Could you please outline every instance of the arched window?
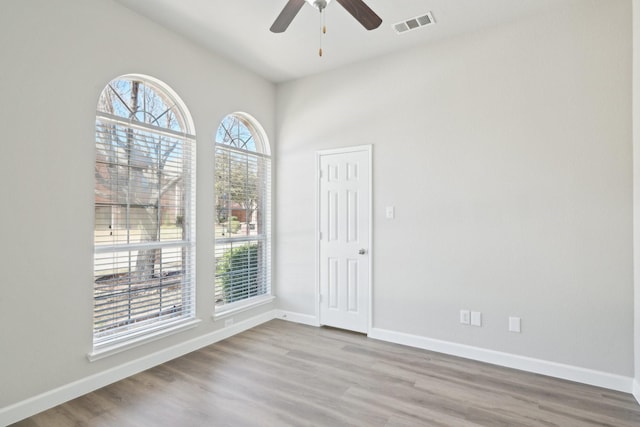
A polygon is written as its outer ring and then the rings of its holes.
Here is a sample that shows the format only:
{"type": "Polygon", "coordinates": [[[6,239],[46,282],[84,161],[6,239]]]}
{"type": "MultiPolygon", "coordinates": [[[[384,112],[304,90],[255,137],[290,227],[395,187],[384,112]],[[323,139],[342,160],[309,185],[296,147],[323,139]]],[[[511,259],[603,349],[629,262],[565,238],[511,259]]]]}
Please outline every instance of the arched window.
{"type": "Polygon", "coordinates": [[[194,182],[195,172],[195,140],[192,121],[185,107],[175,93],[161,82],[138,75],[127,75],[111,81],[104,89],[99,98],[96,117],[95,210],[94,254],[94,316],[93,335],[94,353],[177,329],[195,318],[195,248],[194,244],[195,212],[194,182]]]}
{"type": "Polygon", "coordinates": [[[216,310],[222,311],[245,305],[264,301],[271,296],[271,219],[270,210],[271,188],[271,160],[269,148],[264,132],[254,119],[243,113],[234,113],[224,118],[217,131],[215,146],[215,215],[215,246],[216,268],[215,286],[216,310]]]}

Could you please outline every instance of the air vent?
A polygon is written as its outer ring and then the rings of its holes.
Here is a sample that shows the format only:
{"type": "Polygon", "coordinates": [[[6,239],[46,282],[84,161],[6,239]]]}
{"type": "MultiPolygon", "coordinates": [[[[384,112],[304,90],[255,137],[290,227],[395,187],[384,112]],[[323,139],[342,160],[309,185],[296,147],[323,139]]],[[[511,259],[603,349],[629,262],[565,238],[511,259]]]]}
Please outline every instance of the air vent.
{"type": "Polygon", "coordinates": [[[428,12],[427,14],[416,17],[403,21],[393,24],[392,26],[396,33],[400,34],[423,27],[429,25],[434,24],[435,21],[431,12],[428,12]]]}

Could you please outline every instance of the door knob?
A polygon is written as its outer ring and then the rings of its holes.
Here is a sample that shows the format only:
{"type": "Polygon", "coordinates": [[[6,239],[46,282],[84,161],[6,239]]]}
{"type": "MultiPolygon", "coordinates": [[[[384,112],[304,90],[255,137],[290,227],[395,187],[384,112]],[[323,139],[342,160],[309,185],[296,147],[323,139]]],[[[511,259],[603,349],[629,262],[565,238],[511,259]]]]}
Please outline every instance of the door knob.
{"type": "Polygon", "coordinates": [[[358,253],[358,254],[362,255],[366,254],[366,249],[363,248],[359,250],[358,253]]]}

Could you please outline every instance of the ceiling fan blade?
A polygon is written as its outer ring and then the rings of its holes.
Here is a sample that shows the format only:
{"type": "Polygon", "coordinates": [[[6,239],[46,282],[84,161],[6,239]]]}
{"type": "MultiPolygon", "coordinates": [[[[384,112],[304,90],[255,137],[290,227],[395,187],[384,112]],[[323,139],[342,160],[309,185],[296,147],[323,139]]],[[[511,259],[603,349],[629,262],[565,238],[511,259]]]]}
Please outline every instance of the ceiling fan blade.
{"type": "Polygon", "coordinates": [[[285,31],[288,27],[299,11],[305,3],[305,0],[289,0],[279,15],[274,22],[270,29],[271,32],[277,33],[281,33],[285,31]]]}
{"type": "Polygon", "coordinates": [[[382,23],[382,19],[370,8],[365,4],[363,0],[337,0],[337,2],[343,6],[350,14],[368,30],[372,30],[379,27],[382,23]]]}

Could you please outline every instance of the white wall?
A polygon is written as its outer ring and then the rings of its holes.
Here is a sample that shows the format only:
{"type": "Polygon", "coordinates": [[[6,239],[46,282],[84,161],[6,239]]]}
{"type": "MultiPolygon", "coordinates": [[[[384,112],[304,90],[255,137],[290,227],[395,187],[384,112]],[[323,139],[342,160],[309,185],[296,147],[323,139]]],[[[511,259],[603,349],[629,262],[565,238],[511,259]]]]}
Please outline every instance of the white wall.
{"type": "Polygon", "coordinates": [[[373,327],[519,355],[629,377],[633,376],[632,160],[631,125],[631,2],[598,0],[534,18],[281,85],[277,93],[278,175],[277,196],[278,256],[278,291],[281,309],[314,316],[315,211],[314,154],[316,150],[373,143],[374,170],[373,327]],[[484,313],[482,329],[458,324],[458,312],[462,307],[484,313]],[[508,315],[522,317],[522,334],[507,333],[508,315]],[[396,220],[384,220],[384,206],[396,206],[396,220]]]}
{"type": "MultiPolygon", "coordinates": [[[[317,149],[374,143],[374,326],[382,328],[585,367],[626,376],[633,376],[632,187],[631,144],[631,13],[629,1],[593,0],[574,10],[490,30],[280,86],[277,91],[272,84],[169,33],[110,0],[25,0],[3,3],[0,24],[0,122],[4,130],[0,151],[1,167],[0,256],[0,410],[68,384],[135,363],[169,347],[191,342],[221,329],[220,322],[211,322],[213,231],[212,137],[220,119],[230,111],[244,110],[260,120],[276,149],[277,208],[276,287],[281,309],[314,316],[314,154],[317,149]],[[144,73],[165,81],[181,96],[193,115],[198,139],[198,316],[204,320],[198,328],[90,364],[84,355],[91,350],[94,122],[97,97],[109,79],[125,73],[144,73]],[[484,312],[484,328],[461,327],[457,322],[460,307],[484,312]],[[506,316],[523,316],[523,334],[506,333],[506,316]],[[396,221],[382,219],[385,205],[396,205],[396,221]]],[[[267,306],[235,317],[237,322],[273,309],[267,306]]],[[[636,321],[636,341],[640,343],[640,321],[636,321]]]]}
{"type": "MultiPolygon", "coordinates": [[[[101,372],[106,372],[159,351],[203,336],[221,328],[220,322],[212,321],[213,305],[213,137],[220,120],[231,111],[243,110],[257,118],[273,139],[275,86],[235,65],[202,50],[109,0],[27,0],[2,2],[0,17],[0,119],[3,131],[0,146],[0,202],[0,242],[0,409],[101,372]],[[94,144],[95,109],[99,93],[111,79],[126,73],[147,74],[164,81],[178,93],[193,114],[197,135],[197,284],[197,316],[203,320],[197,328],[93,363],[88,362],[86,355],[92,348],[92,311],[94,144]]],[[[236,317],[235,322],[274,308],[266,306],[236,317]]]]}

